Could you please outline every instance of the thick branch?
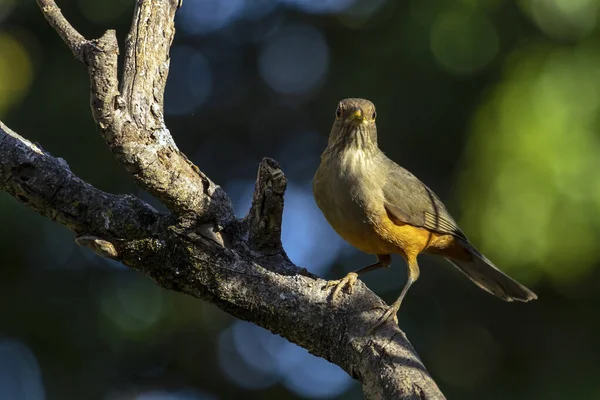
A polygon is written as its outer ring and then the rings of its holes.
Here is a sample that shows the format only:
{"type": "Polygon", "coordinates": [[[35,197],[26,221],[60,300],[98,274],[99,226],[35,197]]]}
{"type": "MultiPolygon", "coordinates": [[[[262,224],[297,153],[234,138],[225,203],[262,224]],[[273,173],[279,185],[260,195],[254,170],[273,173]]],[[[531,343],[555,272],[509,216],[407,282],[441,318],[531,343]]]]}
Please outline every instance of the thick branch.
{"type": "Polygon", "coordinates": [[[53,157],[37,145],[28,141],[12,131],[0,121],[0,188],[41,214],[59,222],[79,234],[95,234],[102,237],[121,238],[146,237],[159,229],[162,216],[149,205],[134,196],[126,195],[117,196],[103,192],[86,183],[73,174],[64,160],[53,157]]]}
{"type": "MultiPolygon", "coordinates": [[[[268,255],[251,250],[245,238],[247,221],[233,224],[227,230],[236,239],[228,249],[199,233],[197,227],[184,220],[175,225],[161,224],[157,213],[135,197],[109,195],[94,188],[73,175],[64,162],[51,156],[0,124],[0,187],[42,214],[50,217],[79,233],[88,233],[78,238],[78,243],[90,247],[101,255],[113,258],[149,276],[161,286],[210,301],[236,317],[253,322],[304,347],[314,354],[334,362],[363,383],[365,396],[370,399],[444,399],[401,330],[391,322],[375,332],[375,336],[366,336],[367,330],[374,325],[383,312],[384,303],[362,283],[357,283],[351,296],[343,296],[340,302],[332,303],[329,297],[332,291],[323,289],[327,282],[290,263],[280,247],[276,253],[270,245],[268,255]]],[[[272,160],[266,160],[261,164],[255,196],[272,205],[276,216],[264,216],[277,222],[282,195],[270,179],[261,179],[267,172],[281,182],[285,180],[281,171],[272,160]]],[[[256,221],[258,225],[250,228],[258,232],[263,230],[262,222],[256,221]]]]}
{"type": "Polygon", "coordinates": [[[93,115],[99,129],[114,156],[133,176],[138,184],[156,197],[176,214],[190,214],[203,221],[212,221],[218,229],[233,221],[234,215],[230,200],[221,188],[215,184],[192,163],[177,147],[164,123],[163,108],[163,97],[169,66],[169,48],[174,36],[174,15],[180,2],[174,0],[137,0],[131,29],[126,42],[125,59],[121,94],[118,89],[117,68],[118,47],[114,31],[108,31],[99,39],[91,41],[87,40],[73,28],[63,16],[53,0],[37,0],[45,16],[77,57],[88,65],[91,87],[91,103],[93,115]]]}
{"type": "Polygon", "coordinates": [[[280,255],[257,258],[217,246],[204,239],[173,228],[173,235],[162,241],[149,242],[118,250],[124,263],[147,274],[163,287],[179,291],[210,301],[236,317],[253,322],[307,349],[313,354],[324,358],[340,366],[352,376],[362,382],[366,399],[444,399],[442,395],[403,333],[393,322],[378,330],[374,336],[366,336],[367,330],[375,324],[383,313],[384,303],[362,283],[356,285],[352,296],[345,296],[341,302],[333,304],[329,298],[331,292],[323,289],[327,282],[307,274],[280,255]]]}

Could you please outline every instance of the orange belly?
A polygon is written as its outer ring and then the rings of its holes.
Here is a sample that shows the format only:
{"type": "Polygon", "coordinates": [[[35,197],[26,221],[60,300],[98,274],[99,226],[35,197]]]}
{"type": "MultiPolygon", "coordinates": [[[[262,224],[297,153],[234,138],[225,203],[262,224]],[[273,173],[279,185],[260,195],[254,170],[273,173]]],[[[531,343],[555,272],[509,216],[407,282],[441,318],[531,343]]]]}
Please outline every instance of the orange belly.
{"type": "Polygon", "coordinates": [[[372,214],[370,219],[373,223],[361,225],[359,230],[355,225],[352,230],[344,224],[331,224],[339,235],[345,240],[358,249],[369,254],[399,254],[406,259],[414,259],[422,252],[458,259],[469,259],[469,254],[461,244],[460,240],[451,235],[432,232],[426,229],[390,220],[391,219],[386,214],[375,217],[372,214]]]}
{"type": "Polygon", "coordinates": [[[383,236],[379,234],[375,227],[371,225],[366,225],[362,230],[348,230],[337,227],[333,227],[339,235],[350,244],[363,252],[370,254],[394,254],[399,253],[396,245],[392,242],[388,240],[383,236]]]}
{"type": "Polygon", "coordinates": [[[426,229],[392,221],[385,215],[378,219],[379,223],[375,227],[375,233],[380,240],[388,244],[388,247],[393,249],[392,253],[400,254],[406,259],[414,259],[422,252],[458,259],[464,259],[470,257],[468,252],[463,247],[460,240],[449,234],[443,234],[430,231],[426,229]]]}

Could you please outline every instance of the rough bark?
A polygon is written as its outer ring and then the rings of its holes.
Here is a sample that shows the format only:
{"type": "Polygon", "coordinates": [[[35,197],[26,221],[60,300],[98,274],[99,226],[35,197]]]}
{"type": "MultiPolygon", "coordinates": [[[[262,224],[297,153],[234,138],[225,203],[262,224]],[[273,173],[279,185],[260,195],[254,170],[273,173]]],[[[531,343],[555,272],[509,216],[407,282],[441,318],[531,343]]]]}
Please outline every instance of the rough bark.
{"type": "Polygon", "coordinates": [[[79,59],[89,67],[92,113],[101,135],[116,158],[136,180],[138,184],[158,198],[171,212],[162,214],[134,196],[107,194],[86,183],[73,174],[64,160],[54,157],[0,123],[0,188],[37,211],[76,232],[77,243],[144,273],[161,286],[210,301],[232,315],[259,325],[338,365],[363,384],[365,397],[369,399],[440,399],[444,398],[402,331],[392,321],[370,335],[366,334],[382,314],[385,303],[361,283],[357,283],[351,295],[345,294],[333,303],[323,280],[292,264],[281,246],[281,221],[286,183],[284,174],[274,160],[264,159],[259,167],[252,208],[242,220],[235,219],[228,196],[179,151],[164,123],[163,114],[163,96],[169,65],[169,50],[174,34],[173,18],[180,2],[174,0],[138,0],[126,46],[122,81],[119,86],[117,74],[118,48],[114,31],[108,31],[98,40],[87,40],[70,25],[52,0],[37,0],[45,17],[79,59]]]}

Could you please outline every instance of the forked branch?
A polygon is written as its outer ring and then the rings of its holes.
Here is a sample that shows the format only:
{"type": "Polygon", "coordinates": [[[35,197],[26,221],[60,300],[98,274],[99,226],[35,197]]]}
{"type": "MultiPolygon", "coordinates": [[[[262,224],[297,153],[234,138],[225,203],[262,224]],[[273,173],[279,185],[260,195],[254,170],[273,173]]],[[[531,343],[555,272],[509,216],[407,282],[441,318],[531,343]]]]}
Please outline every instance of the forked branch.
{"type": "Polygon", "coordinates": [[[278,164],[270,159],[264,159],[259,166],[252,208],[243,220],[235,219],[228,196],[179,151],[163,120],[163,97],[169,66],[169,50],[174,34],[174,16],[180,2],[176,0],[138,0],[126,45],[122,80],[119,85],[117,74],[118,48],[114,31],[107,31],[100,39],[88,40],[70,25],[52,0],[37,0],[47,20],[74,53],[89,69],[92,113],[100,132],[113,154],[138,183],[165,204],[170,212],[163,215],[134,196],[107,194],[84,182],[73,174],[63,160],[55,158],[0,123],[0,188],[37,211],[76,232],[78,243],[144,273],[161,286],[209,301],[235,316],[266,328],[334,363],[362,382],[365,396],[370,399],[440,399],[444,398],[402,331],[391,322],[368,337],[365,332],[380,318],[384,303],[361,283],[355,284],[353,293],[332,305],[329,290],[323,290],[326,282],[291,263],[281,245],[281,220],[286,179],[278,164]]]}

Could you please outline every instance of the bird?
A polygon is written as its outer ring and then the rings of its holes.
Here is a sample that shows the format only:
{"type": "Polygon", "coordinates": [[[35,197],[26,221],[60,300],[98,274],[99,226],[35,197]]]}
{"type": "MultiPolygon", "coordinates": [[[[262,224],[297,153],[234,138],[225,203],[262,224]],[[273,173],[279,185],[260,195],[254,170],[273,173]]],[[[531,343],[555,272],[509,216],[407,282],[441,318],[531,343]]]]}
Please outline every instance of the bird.
{"type": "Polygon", "coordinates": [[[344,288],[350,293],[359,276],[367,272],[391,266],[391,254],[399,254],[405,260],[407,267],[407,279],[397,299],[387,307],[376,326],[380,326],[392,317],[397,324],[397,313],[409,289],[419,279],[420,271],[416,257],[424,253],[443,257],[480,288],[503,300],[525,302],[537,299],[537,294],[504,273],[472,245],[437,195],[414,175],[387,157],[378,145],[376,122],[377,113],[374,104],[369,100],[358,98],[348,98],[338,102],[326,149],[322,152],[320,164],[313,178],[313,194],[317,205],[327,221],[339,236],[362,252],[375,255],[377,262],[351,273],[339,280],[329,281],[325,288],[335,287],[332,295],[334,300],[344,288]]]}

